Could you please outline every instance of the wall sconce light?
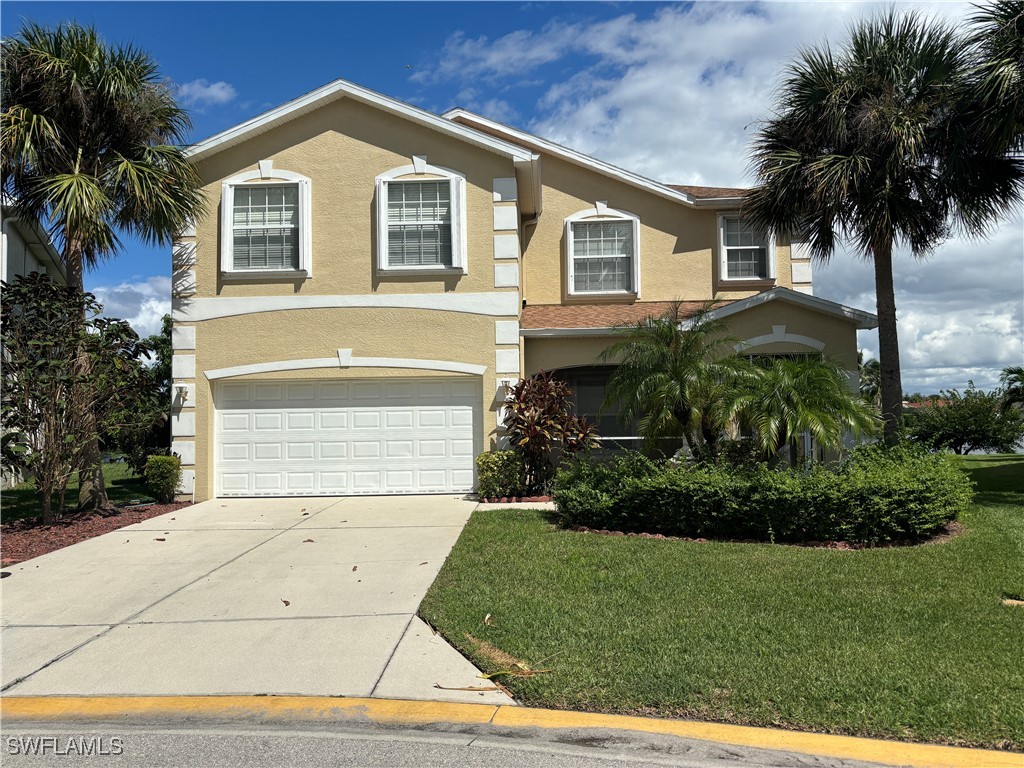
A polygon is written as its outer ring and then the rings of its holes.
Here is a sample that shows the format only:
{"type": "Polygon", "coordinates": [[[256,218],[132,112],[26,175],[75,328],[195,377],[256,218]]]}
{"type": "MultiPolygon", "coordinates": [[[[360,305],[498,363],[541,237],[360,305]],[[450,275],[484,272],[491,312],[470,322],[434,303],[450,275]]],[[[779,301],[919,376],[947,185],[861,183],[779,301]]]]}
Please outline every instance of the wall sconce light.
{"type": "Polygon", "coordinates": [[[177,398],[180,404],[184,405],[188,398],[188,390],[187,386],[183,385],[179,385],[174,388],[177,394],[177,398]]]}

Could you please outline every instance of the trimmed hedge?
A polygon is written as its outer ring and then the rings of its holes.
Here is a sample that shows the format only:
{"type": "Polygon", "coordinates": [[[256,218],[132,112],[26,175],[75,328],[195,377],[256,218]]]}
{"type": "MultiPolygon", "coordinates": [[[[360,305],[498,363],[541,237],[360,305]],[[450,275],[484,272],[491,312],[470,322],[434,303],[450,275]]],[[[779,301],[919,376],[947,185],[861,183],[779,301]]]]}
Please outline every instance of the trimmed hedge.
{"type": "Polygon", "coordinates": [[[173,454],[168,456],[162,455],[152,455],[147,460],[144,471],[144,477],[147,484],[159,501],[166,503],[172,502],[182,475],[181,462],[178,456],[173,454]]]}
{"type": "Polygon", "coordinates": [[[844,541],[873,544],[919,540],[937,534],[972,501],[972,484],[951,455],[929,453],[906,445],[893,448],[870,446],[853,450],[849,459],[837,470],[819,466],[805,472],[719,466],[663,467],[635,455],[602,465],[581,461],[566,466],[557,474],[554,498],[563,525],[672,536],[790,542],[815,541],[844,541]]]}
{"type": "Polygon", "coordinates": [[[477,493],[480,498],[518,497],[526,494],[526,466],[521,454],[512,450],[483,452],[477,456],[477,493]]]}

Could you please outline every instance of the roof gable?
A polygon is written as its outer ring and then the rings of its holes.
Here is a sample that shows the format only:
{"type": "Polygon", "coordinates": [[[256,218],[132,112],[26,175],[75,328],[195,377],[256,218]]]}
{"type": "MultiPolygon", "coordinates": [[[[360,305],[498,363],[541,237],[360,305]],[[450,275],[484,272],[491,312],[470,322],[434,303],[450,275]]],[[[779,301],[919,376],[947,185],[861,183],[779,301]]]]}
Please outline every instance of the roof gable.
{"type": "Polygon", "coordinates": [[[331,102],[345,97],[377,107],[387,112],[511,159],[517,163],[531,163],[534,159],[533,153],[519,146],[397,100],[383,95],[344,80],[339,79],[235,126],[196,143],[187,148],[187,153],[194,161],[203,159],[297,118],[331,102]]]}
{"type": "Polygon", "coordinates": [[[442,117],[463,125],[478,127],[489,134],[497,136],[589,169],[689,207],[708,207],[737,206],[738,200],[735,189],[728,188],[699,187],[664,184],[569,148],[475,114],[464,109],[458,108],[444,113],[442,117]]]}

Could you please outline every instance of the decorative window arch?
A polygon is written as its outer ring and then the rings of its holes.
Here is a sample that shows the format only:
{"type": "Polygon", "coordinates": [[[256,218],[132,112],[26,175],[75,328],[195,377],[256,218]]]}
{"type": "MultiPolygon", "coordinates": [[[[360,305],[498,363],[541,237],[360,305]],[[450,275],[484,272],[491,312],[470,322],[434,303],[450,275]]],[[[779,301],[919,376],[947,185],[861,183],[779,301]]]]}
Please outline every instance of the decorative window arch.
{"type": "Polygon", "coordinates": [[[221,215],[221,272],[227,278],[312,277],[311,179],[292,171],[273,169],[271,161],[260,161],[258,170],[243,172],[222,182],[221,215]]]}
{"type": "Polygon", "coordinates": [[[467,272],[466,180],[463,174],[448,168],[427,164],[425,156],[414,156],[412,165],[398,167],[377,176],[375,182],[377,229],[377,269],[382,272],[408,273],[467,272]]]}
{"type": "Polygon", "coordinates": [[[565,219],[565,235],[569,295],[633,295],[638,297],[640,292],[640,238],[639,217],[627,211],[609,208],[605,202],[597,202],[594,208],[578,212],[565,219]]]}

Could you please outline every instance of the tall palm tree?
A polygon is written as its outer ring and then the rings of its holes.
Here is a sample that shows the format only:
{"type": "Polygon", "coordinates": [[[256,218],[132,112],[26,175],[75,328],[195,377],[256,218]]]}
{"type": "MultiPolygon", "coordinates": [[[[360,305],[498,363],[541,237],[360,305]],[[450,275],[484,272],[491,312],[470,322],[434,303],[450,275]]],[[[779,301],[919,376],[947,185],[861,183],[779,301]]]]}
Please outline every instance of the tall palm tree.
{"type": "Polygon", "coordinates": [[[607,384],[605,404],[618,403],[620,416],[625,423],[637,422],[639,433],[649,445],[661,438],[683,438],[694,456],[714,456],[728,418],[728,396],[735,382],[750,372],[750,362],[735,355],[733,347],[735,340],[728,337],[726,324],[710,314],[710,304],[693,317],[687,317],[678,301],[663,316],[647,318],[617,330],[622,339],[610,345],[600,356],[601,361],[618,363],[607,384]]]}
{"type": "MultiPolygon", "coordinates": [[[[169,245],[174,235],[203,209],[199,176],[180,146],[190,123],[150,55],[130,46],[108,46],[93,29],[69,22],[52,29],[28,22],[16,36],[3,41],[0,69],[0,150],[3,194],[20,216],[41,221],[47,227],[66,263],[69,285],[82,290],[84,270],[121,252],[120,236],[127,233],[153,244],[169,245]]],[[[81,477],[80,507],[108,508],[96,443],[81,477]]]]}
{"type": "Polygon", "coordinates": [[[776,456],[785,446],[790,445],[790,462],[796,465],[795,438],[802,433],[808,433],[825,449],[839,449],[847,431],[855,436],[875,433],[880,420],[870,405],[847,388],[846,379],[840,366],[819,356],[757,358],[758,375],[747,378],[737,389],[731,404],[732,413],[744,423],[753,428],[758,446],[766,457],[776,456]]]}
{"type": "Polygon", "coordinates": [[[1015,408],[1024,408],[1024,366],[1011,366],[1001,370],[1000,381],[1004,388],[1000,409],[1005,414],[1015,408]]]}
{"type": "Polygon", "coordinates": [[[1024,166],[971,129],[963,102],[973,73],[971,47],[955,30],[912,13],[891,12],[853,26],[848,43],[836,52],[827,45],[802,51],[787,71],[778,93],[776,111],[760,128],[752,146],[752,168],[758,182],[745,201],[744,214],[763,229],[807,238],[813,256],[824,262],[832,256],[841,237],[874,264],[881,372],[881,402],[887,440],[895,440],[902,412],[902,390],[892,266],[893,248],[905,245],[916,258],[925,256],[956,230],[980,236],[1024,191],[1024,166]]]}

